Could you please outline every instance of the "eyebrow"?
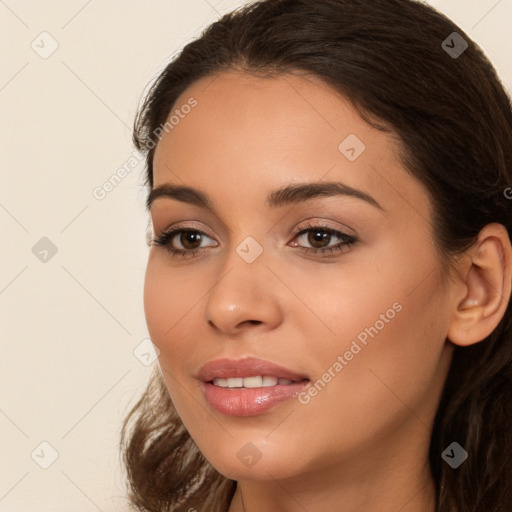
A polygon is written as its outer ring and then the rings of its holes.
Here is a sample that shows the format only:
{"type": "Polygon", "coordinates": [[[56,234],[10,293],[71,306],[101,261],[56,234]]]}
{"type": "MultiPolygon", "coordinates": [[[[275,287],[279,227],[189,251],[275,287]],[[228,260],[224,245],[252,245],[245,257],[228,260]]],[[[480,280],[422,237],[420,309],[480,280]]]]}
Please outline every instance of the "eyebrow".
{"type": "MultiPolygon", "coordinates": [[[[362,200],[379,209],[385,211],[378,201],[369,194],[357,189],[351,187],[341,182],[309,182],[289,185],[273,191],[267,196],[266,205],[271,208],[277,208],[306,201],[314,198],[325,197],[343,196],[356,198],[362,200]]],[[[149,211],[153,202],[157,199],[162,198],[166,198],[208,209],[214,211],[215,209],[211,197],[206,193],[193,187],[185,186],[180,186],[167,183],[153,189],[148,196],[146,203],[146,207],[149,211]]]]}

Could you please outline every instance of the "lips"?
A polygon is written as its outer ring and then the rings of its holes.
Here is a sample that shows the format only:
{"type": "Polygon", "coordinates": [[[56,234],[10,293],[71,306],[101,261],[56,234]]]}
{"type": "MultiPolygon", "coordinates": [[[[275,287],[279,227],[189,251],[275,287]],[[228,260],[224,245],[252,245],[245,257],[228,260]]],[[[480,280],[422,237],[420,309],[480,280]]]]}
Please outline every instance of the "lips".
{"type": "Polygon", "coordinates": [[[236,360],[226,358],[214,360],[207,363],[200,369],[197,378],[204,382],[210,382],[215,378],[242,378],[256,376],[268,376],[296,381],[309,380],[308,376],[297,372],[266,360],[253,357],[249,357],[236,360]]]}

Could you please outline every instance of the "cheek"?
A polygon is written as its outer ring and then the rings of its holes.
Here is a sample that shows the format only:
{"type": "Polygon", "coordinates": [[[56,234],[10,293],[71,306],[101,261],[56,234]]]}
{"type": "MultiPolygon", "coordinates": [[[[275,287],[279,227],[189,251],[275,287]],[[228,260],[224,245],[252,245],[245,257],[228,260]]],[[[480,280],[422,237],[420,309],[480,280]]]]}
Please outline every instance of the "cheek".
{"type": "Polygon", "coordinates": [[[409,245],[409,250],[396,251],[396,244],[390,244],[380,252],[378,260],[366,261],[361,251],[358,265],[351,265],[349,272],[341,265],[322,275],[296,277],[297,292],[311,308],[314,315],[295,312],[296,332],[302,333],[297,350],[308,356],[318,392],[310,399],[311,411],[316,410],[309,418],[317,417],[325,410],[331,410],[330,418],[335,422],[365,425],[365,417],[371,411],[378,412],[383,422],[391,421],[390,415],[409,414],[409,409],[404,405],[422,407],[429,389],[433,397],[443,384],[439,367],[444,348],[448,322],[445,293],[440,285],[434,254],[428,246],[421,252],[414,248],[426,245],[409,245]]]}
{"type": "Polygon", "coordinates": [[[191,344],[190,321],[189,316],[194,314],[194,307],[200,307],[199,302],[205,291],[195,290],[197,280],[186,279],[184,273],[171,268],[165,264],[165,257],[160,254],[150,253],[144,281],[144,308],[147,327],[152,341],[160,351],[158,362],[170,396],[180,417],[188,417],[193,404],[189,403],[190,394],[183,392],[180,373],[183,369],[183,365],[192,354],[195,347],[191,344]]]}
{"type": "Polygon", "coordinates": [[[162,341],[166,331],[172,326],[171,319],[168,313],[173,310],[174,306],[173,295],[170,288],[165,286],[168,278],[163,271],[162,273],[155,261],[154,255],[151,252],[146,270],[144,284],[144,309],[147,327],[151,338],[161,351],[163,350],[162,341]],[[165,290],[169,290],[168,294],[165,290]]]}
{"type": "Polygon", "coordinates": [[[318,418],[323,417],[326,424],[326,436],[332,427],[341,428],[348,438],[352,438],[353,446],[384,431],[390,432],[411,416],[411,409],[426,425],[436,407],[436,401],[445,377],[439,369],[444,347],[447,324],[444,296],[432,275],[415,288],[411,285],[428,273],[418,272],[418,280],[412,275],[396,279],[392,274],[379,276],[378,282],[367,272],[365,285],[360,281],[358,286],[350,279],[344,279],[343,293],[333,280],[329,287],[330,292],[321,299],[321,294],[310,295],[311,302],[323,308],[316,310],[336,334],[318,338],[318,343],[302,348],[316,364],[315,380],[308,397],[304,396],[305,409],[310,409],[304,420],[314,429],[318,418]]]}
{"type": "MultiPolygon", "coordinates": [[[[175,355],[180,352],[182,346],[187,344],[182,342],[187,336],[184,331],[189,323],[189,315],[197,315],[196,308],[201,307],[201,299],[206,291],[199,284],[201,279],[191,279],[183,272],[176,268],[172,268],[165,263],[165,255],[154,253],[150,255],[146,271],[144,285],[144,310],[148,331],[153,342],[159,349],[161,354],[159,360],[167,365],[170,360],[175,360],[175,355]],[[169,357],[172,353],[173,357],[169,357]]],[[[185,352],[182,356],[186,356],[185,352]]]]}

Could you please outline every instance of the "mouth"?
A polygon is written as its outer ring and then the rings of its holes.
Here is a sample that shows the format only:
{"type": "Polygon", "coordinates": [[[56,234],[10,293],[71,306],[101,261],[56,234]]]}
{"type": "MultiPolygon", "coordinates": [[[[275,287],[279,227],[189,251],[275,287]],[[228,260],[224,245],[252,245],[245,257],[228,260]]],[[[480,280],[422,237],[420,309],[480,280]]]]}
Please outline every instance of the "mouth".
{"type": "Polygon", "coordinates": [[[231,389],[248,388],[261,388],[277,386],[288,386],[300,382],[308,382],[310,379],[305,379],[295,380],[273,376],[263,375],[253,375],[255,376],[243,377],[214,378],[207,383],[223,388],[231,389]]]}
{"type": "Polygon", "coordinates": [[[246,388],[244,387],[222,387],[210,382],[202,384],[203,397],[212,409],[226,416],[237,417],[246,417],[260,415],[279,405],[290,401],[301,393],[306,387],[310,381],[306,379],[299,381],[295,381],[289,384],[279,384],[263,387],[246,388]]]}
{"type": "Polygon", "coordinates": [[[308,376],[304,374],[284,367],[275,363],[254,357],[245,357],[247,358],[237,360],[224,358],[215,360],[208,362],[202,367],[197,376],[201,380],[206,383],[212,383],[219,386],[232,388],[239,387],[245,387],[249,388],[260,387],[268,387],[280,384],[287,385],[304,380],[309,380],[308,376]]]}
{"type": "Polygon", "coordinates": [[[259,415],[274,407],[295,397],[306,387],[310,380],[307,376],[271,362],[252,357],[239,360],[221,359],[209,362],[203,366],[197,377],[201,380],[204,397],[208,404],[215,410],[225,415],[244,417],[259,415]]]}

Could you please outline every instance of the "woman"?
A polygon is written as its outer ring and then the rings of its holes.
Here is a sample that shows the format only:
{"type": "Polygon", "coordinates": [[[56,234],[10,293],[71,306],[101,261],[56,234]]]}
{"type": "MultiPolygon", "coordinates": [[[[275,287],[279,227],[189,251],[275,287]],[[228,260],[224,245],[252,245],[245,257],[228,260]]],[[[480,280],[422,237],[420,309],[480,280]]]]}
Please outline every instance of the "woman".
{"type": "Polygon", "coordinates": [[[268,0],[241,8],[213,24],[168,65],[152,86],[137,117],[134,135],[136,147],[146,153],[148,196],[153,232],[145,283],[144,304],[149,333],[159,352],[159,369],[124,424],[122,442],[133,504],[138,510],[263,511],[378,510],[382,512],[512,511],[511,477],[512,408],[511,249],[512,117],[510,100],[484,53],[461,29],[426,4],[408,0],[268,0]]]}

